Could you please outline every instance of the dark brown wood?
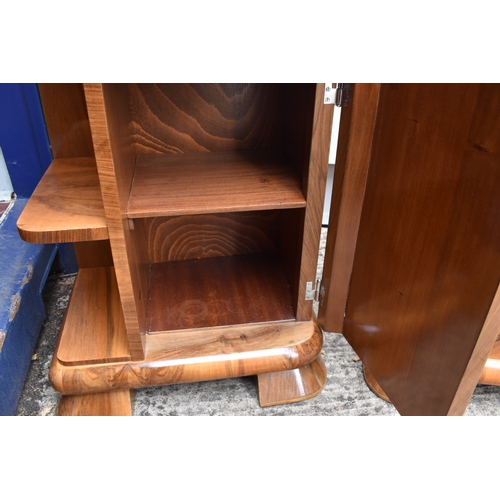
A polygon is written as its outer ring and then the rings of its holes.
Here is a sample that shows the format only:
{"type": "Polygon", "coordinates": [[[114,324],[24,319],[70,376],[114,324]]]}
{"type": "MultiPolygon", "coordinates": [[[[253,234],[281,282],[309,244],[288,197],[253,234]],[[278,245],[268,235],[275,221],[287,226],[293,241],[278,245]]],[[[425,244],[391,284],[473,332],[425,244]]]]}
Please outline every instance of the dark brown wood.
{"type": "MultiPolygon", "coordinates": [[[[399,412],[404,415],[443,415],[453,411],[452,404],[478,342],[493,343],[498,331],[482,329],[500,279],[500,232],[498,228],[500,177],[500,85],[385,85],[381,88],[366,190],[343,333],[399,412]]],[[[468,391],[470,396],[480,372],[468,391]]]]}
{"type": "Polygon", "coordinates": [[[73,84],[38,84],[41,99],[53,157],[57,159],[83,157],[94,157],[94,152],[84,94],[82,84],[77,83],[73,84]]]}
{"type": "Polygon", "coordinates": [[[382,399],[390,403],[389,399],[376,380],[373,376],[368,370],[364,364],[363,367],[363,375],[366,383],[372,392],[382,399]]]}
{"type": "Polygon", "coordinates": [[[105,240],[101,241],[74,242],[74,248],[79,268],[81,269],[85,268],[102,267],[113,267],[113,261],[109,240],[105,240]]]}
{"type": "Polygon", "coordinates": [[[315,397],[323,390],[326,384],[327,376],[327,371],[323,360],[320,354],[315,360],[308,364],[294,370],[258,375],[259,404],[263,407],[302,401],[315,397]]]}
{"type": "Polygon", "coordinates": [[[59,362],[64,365],[79,365],[130,360],[130,355],[125,327],[114,269],[108,268],[92,268],[80,269],[74,284],[60,336],[57,352],[59,362]]]}
{"type": "Polygon", "coordinates": [[[322,281],[324,293],[319,303],[318,322],[325,331],[342,332],[362,208],[363,204],[380,89],[380,85],[362,84],[354,84],[351,90],[351,101],[347,107],[343,109],[341,117],[331,205],[330,212],[322,281]]]}
{"type": "Polygon", "coordinates": [[[280,152],[276,150],[269,151],[239,151],[160,155],[143,155],[137,157],[135,173],[128,206],[128,217],[132,218],[259,210],[281,208],[297,208],[306,206],[299,180],[280,152]]]}
{"type": "Polygon", "coordinates": [[[132,104],[133,130],[137,154],[164,153],[176,153],[260,149],[273,149],[279,147],[282,131],[281,109],[282,103],[282,85],[278,84],[129,84],[127,90],[132,104]]]}
{"type": "Polygon", "coordinates": [[[18,220],[17,225],[20,235],[24,240],[33,243],[57,243],[98,240],[108,240],[108,231],[94,158],[66,158],[53,161],[39,183],[18,220]]]}
{"type": "Polygon", "coordinates": [[[285,320],[295,319],[291,292],[277,256],[272,254],[247,255],[178,261],[151,265],[151,281],[148,316],[148,331],[162,331],[285,320]]]}
{"type": "Polygon", "coordinates": [[[48,374],[55,390],[66,395],[74,395],[128,388],[133,388],[236,377],[291,370],[308,364],[317,358],[322,346],[322,334],[315,321],[304,322],[291,321],[167,332],[147,336],[147,355],[145,360],[80,366],[64,366],[58,360],[57,350],[48,374]]]}

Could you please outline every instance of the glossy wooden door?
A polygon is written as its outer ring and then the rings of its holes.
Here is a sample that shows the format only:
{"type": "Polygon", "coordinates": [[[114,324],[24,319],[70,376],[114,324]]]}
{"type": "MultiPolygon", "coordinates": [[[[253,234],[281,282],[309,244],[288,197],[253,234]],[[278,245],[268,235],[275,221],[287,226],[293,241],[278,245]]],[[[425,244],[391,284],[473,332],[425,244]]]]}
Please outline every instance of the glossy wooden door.
{"type": "Polygon", "coordinates": [[[498,298],[494,300],[500,279],[500,85],[457,84],[356,85],[341,131],[338,167],[341,173],[332,205],[333,244],[328,247],[326,286],[325,306],[319,312],[325,330],[337,331],[343,322],[342,332],[361,358],[366,367],[402,415],[442,415],[463,413],[498,333],[498,298]],[[342,304],[330,314],[329,301],[335,293],[342,304]],[[360,213],[349,225],[345,222],[352,211],[360,213]],[[368,120],[356,120],[364,108],[368,120]],[[362,137],[353,146],[348,139],[356,136],[362,137]]]}

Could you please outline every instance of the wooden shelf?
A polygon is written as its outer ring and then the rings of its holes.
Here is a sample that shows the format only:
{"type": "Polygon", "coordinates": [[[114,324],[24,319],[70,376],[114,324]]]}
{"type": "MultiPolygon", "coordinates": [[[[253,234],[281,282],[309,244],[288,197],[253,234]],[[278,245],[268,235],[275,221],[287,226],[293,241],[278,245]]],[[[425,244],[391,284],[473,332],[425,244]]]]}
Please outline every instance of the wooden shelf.
{"type": "Polygon", "coordinates": [[[148,331],[153,332],[274,321],[295,319],[292,303],[292,294],[280,262],[274,254],[246,255],[159,263],[151,265],[150,292],[148,307],[148,331]]]}
{"type": "Polygon", "coordinates": [[[104,240],[108,239],[108,232],[95,161],[93,158],[54,159],[30,199],[17,224],[20,235],[26,242],[47,244],[58,243],[104,240]]]}
{"type": "Polygon", "coordinates": [[[97,363],[126,361],[131,359],[115,274],[113,266],[112,267],[86,268],[80,270],[75,281],[60,336],[59,344],[57,350],[57,358],[61,364],[71,366],[97,363]]]}
{"type": "Polygon", "coordinates": [[[297,208],[305,207],[306,202],[302,193],[299,179],[278,150],[252,150],[219,152],[141,155],[137,156],[135,173],[128,206],[128,217],[132,218],[228,212],[297,208]]]}

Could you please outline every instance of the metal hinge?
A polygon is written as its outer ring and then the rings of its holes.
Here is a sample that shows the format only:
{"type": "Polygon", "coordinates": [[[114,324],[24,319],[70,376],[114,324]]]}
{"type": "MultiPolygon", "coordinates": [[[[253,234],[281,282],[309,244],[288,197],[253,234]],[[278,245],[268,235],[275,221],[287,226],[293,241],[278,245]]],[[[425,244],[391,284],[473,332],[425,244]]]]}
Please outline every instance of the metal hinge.
{"type": "Polygon", "coordinates": [[[317,279],[316,283],[316,287],[317,288],[313,289],[313,282],[306,282],[306,289],[305,300],[310,300],[319,301],[322,306],[323,304],[325,289],[322,283],[322,279],[317,279]]]}
{"type": "Polygon", "coordinates": [[[346,107],[349,101],[350,84],[346,83],[339,83],[335,85],[331,83],[325,84],[324,104],[334,104],[338,107],[346,107]]]}

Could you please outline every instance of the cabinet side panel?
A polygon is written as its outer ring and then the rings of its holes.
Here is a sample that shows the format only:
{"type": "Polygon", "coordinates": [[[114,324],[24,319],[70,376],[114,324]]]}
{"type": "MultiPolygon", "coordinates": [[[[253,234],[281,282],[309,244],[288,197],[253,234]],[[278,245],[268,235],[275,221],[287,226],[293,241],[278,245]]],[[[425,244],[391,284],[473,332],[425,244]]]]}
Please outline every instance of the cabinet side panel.
{"type": "Polygon", "coordinates": [[[297,321],[310,320],[312,313],[312,301],[305,301],[307,282],[315,282],[316,278],[318,255],[321,231],[321,225],[328,167],[328,162],[334,106],[324,104],[324,84],[317,84],[316,89],[311,138],[311,147],[309,159],[306,199],[307,204],[305,211],[299,282],[298,286],[293,288],[298,291],[297,302],[297,321]]]}
{"type": "Polygon", "coordinates": [[[38,84],[39,91],[43,107],[44,114],[51,145],[53,158],[62,158],[93,157],[94,152],[83,88],[82,84],[38,84]]]}
{"type": "Polygon", "coordinates": [[[85,84],[85,91],[103,200],[108,226],[109,237],[131,353],[133,359],[140,359],[144,357],[142,333],[146,331],[146,312],[148,267],[143,246],[136,244],[126,216],[126,208],[134,171],[135,153],[131,135],[131,122],[128,110],[128,94],[126,85],[113,85],[85,84]]]}
{"type": "Polygon", "coordinates": [[[382,85],[376,127],[344,328],[344,334],[399,412],[405,415],[443,415],[448,413],[478,341],[500,279],[500,232],[498,228],[500,177],[500,85],[382,85]]]}

